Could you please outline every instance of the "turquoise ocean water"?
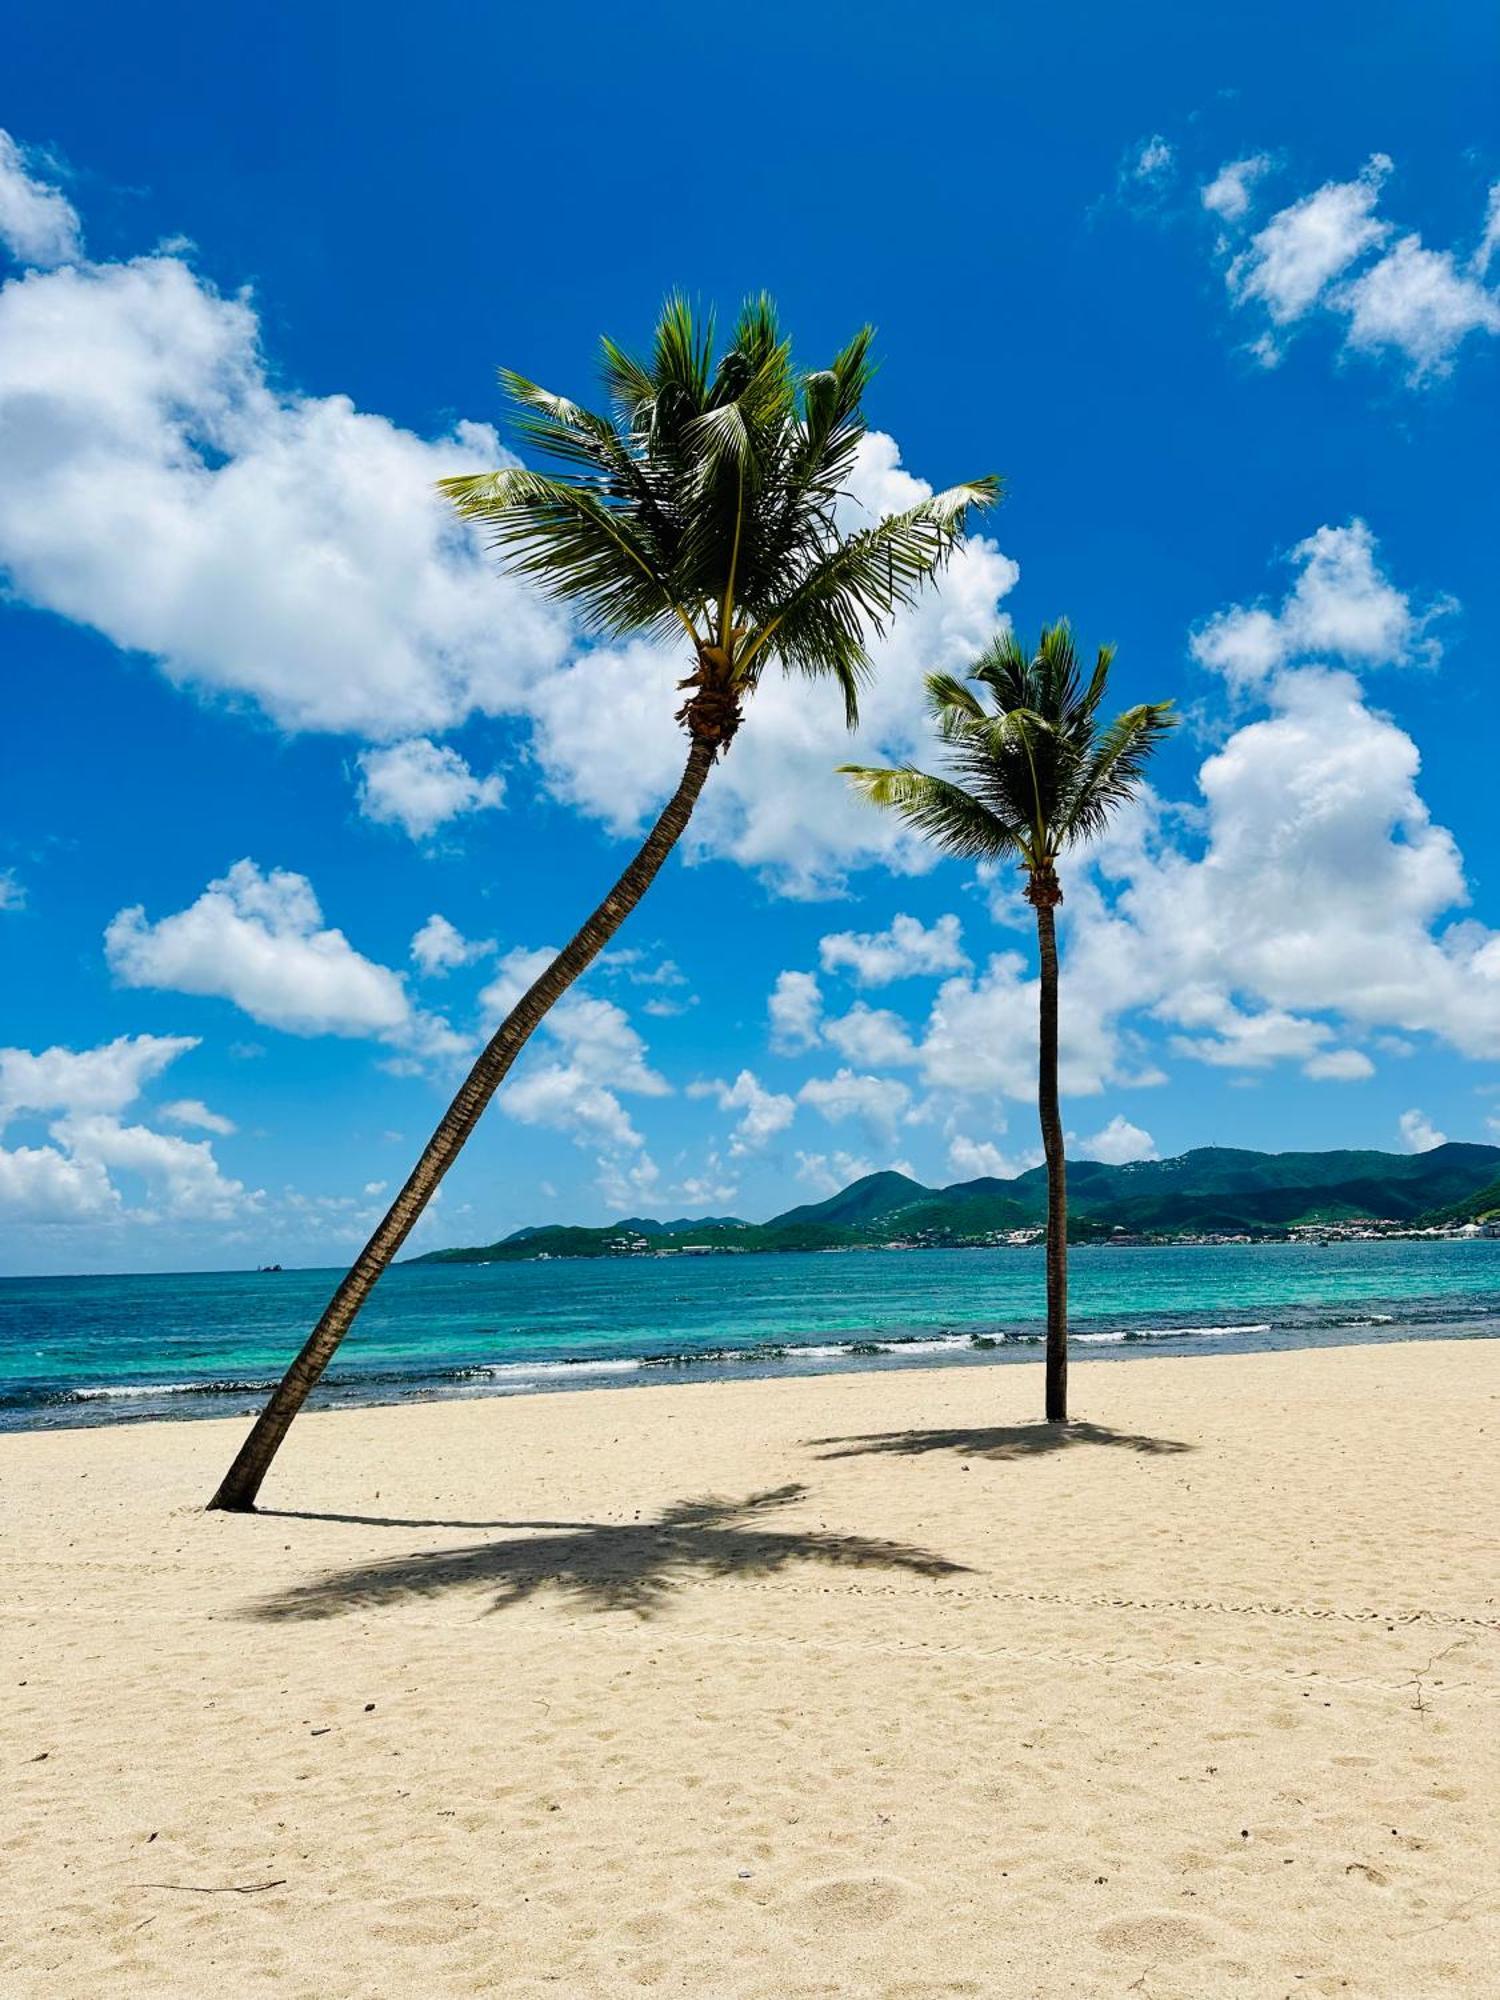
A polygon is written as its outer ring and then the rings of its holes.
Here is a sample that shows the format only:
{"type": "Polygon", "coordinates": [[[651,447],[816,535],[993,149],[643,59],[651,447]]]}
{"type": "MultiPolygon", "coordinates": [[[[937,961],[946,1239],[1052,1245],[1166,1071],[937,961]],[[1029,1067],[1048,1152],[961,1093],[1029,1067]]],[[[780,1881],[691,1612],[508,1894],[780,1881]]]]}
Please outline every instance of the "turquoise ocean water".
{"type": "MultiPolygon", "coordinates": [[[[386,1277],[316,1395],[326,1405],[737,1376],[1034,1360],[1045,1294],[1040,1250],[868,1252],[397,1268],[386,1277]]],[[[1072,1315],[1077,1358],[1256,1350],[1414,1338],[1500,1335],[1500,1241],[1075,1250],[1072,1257],[1072,1315]]],[[[0,1279],[0,1430],[252,1412],[316,1319],[338,1271],[0,1279]]]]}

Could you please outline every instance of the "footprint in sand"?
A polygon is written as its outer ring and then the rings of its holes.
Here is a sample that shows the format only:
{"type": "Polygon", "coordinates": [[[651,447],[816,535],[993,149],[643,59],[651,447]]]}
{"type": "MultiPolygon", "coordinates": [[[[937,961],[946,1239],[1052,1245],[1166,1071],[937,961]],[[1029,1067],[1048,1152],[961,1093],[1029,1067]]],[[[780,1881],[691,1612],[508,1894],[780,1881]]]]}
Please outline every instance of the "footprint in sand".
{"type": "Polygon", "coordinates": [[[961,1977],[956,1979],[904,1981],[882,1989],[882,2000],[970,2000],[970,1996],[980,1996],[982,1989],[977,1981],[961,1977]]]}
{"type": "Polygon", "coordinates": [[[1378,1887],[1388,1886],[1390,1877],[1378,1867],[1354,1861],[1346,1866],[1344,1874],[1359,1877],[1378,1887]]]}
{"type": "Polygon", "coordinates": [[[884,1875],[853,1878],[836,1878],[813,1884],[796,1899],[794,1909],[797,1920],[810,1926],[832,1922],[872,1925],[888,1922],[900,1913],[914,1893],[911,1885],[895,1877],[884,1875]]]}
{"type": "Polygon", "coordinates": [[[1193,1920],[1166,1913],[1160,1913],[1113,1920],[1094,1933],[1095,1941],[1105,1950],[1115,1954],[1165,1961],[1186,1959],[1213,1948],[1214,1940],[1207,1928],[1193,1920]]]}

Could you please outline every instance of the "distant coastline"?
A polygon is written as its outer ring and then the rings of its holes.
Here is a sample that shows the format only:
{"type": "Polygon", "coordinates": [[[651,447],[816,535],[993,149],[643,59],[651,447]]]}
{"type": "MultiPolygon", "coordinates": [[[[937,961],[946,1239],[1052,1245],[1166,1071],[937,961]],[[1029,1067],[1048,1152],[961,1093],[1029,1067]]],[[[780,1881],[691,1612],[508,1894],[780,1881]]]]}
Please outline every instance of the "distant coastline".
{"type": "MultiPolygon", "coordinates": [[[[1127,1247],[1431,1238],[1500,1234],[1500,1146],[1449,1143],[1415,1155],[1350,1150],[1278,1154],[1204,1147],[1169,1160],[1125,1163],[1076,1162],[1069,1168],[1070,1241],[1127,1247]]],[[[693,1257],[813,1251],[1028,1248],[1044,1237],[1045,1175],[1037,1168],[1011,1179],[988,1177],[932,1189],[894,1170],[865,1176],[820,1203],[798,1205],[760,1225],[728,1216],[660,1220],[633,1216],[605,1226],[532,1225],[490,1244],[437,1250],[406,1261],[413,1264],[534,1262],[589,1258],[693,1257]]]]}

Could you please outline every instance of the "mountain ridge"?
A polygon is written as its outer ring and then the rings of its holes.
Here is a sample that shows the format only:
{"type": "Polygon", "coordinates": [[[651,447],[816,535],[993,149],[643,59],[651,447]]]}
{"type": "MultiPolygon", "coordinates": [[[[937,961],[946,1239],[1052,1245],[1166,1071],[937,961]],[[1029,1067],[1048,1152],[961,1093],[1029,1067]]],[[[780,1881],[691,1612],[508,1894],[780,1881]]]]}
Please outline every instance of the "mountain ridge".
{"type": "MultiPolygon", "coordinates": [[[[1283,1234],[1290,1228],[1363,1221],[1434,1227],[1470,1219],[1468,1211],[1500,1203],[1500,1147],[1447,1141],[1421,1154],[1392,1154],[1363,1149],[1276,1153],[1217,1147],[1197,1148],[1166,1160],[1113,1164],[1083,1160],[1069,1164],[1070,1236],[1086,1242],[1120,1235],[1283,1234]]],[[[732,1217],[627,1218],[609,1225],[530,1225],[490,1244],[438,1250],[406,1261],[415,1264],[515,1261],[538,1257],[616,1255],[644,1251],[731,1251],[857,1248],[889,1240],[961,1245],[1040,1227],[1045,1217],[1046,1170],[1034,1167],[1010,1179],[989,1176],[934,1189],[892,1169],[866,1175],[818,1202],[799,1204],[759,1224],[732,1217]]]]}

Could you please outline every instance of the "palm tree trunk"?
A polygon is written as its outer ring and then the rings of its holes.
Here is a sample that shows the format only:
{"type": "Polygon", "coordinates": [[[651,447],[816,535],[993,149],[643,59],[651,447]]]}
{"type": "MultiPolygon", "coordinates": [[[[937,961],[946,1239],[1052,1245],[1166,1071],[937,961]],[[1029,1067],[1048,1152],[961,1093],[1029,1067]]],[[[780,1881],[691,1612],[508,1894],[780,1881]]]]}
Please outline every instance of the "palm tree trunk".
{"type": "Polygon", "coordinates": [[[635,856],[603,902],[514,1007],[480,1055],[390,1209],[335,1292],[318,1323],[263,1410],[210,1503],[212,1509],[251,1511],[268,1469],[292,1421],[322,1375],[367,1297],[402,1245],[522,1048],[553,1005],[589,966],[639,902],[687,824],[720,745],[732,732],[721,728],[695,733],[681,782],[635,856]]]}
{"type": "Polygon", "coordinates": [[[1038,1102],[1047,1173],[1045,1414],[1048,1422],[1067,1422],[1067,1211],[1065,1147],[1058,1088],[1058,970],[1054,910],[1061,897],[1055,879],[1034,882],[1040,970],[1038,1102]]]}

